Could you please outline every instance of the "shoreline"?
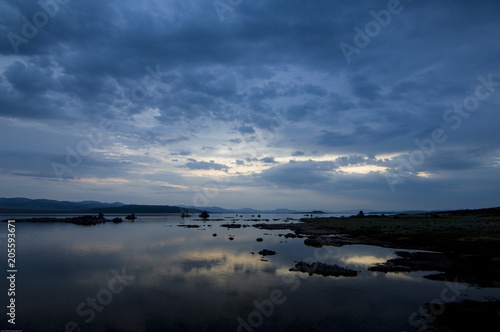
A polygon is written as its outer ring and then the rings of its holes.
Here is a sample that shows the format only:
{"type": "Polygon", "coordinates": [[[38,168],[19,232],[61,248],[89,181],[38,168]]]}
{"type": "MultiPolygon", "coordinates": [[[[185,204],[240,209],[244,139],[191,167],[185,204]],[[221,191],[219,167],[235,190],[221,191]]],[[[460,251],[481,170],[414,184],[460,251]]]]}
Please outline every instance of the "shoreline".
{"type": "Polygon", "coordinates": [[[392,272],[430,271],[437,272],[424,277],[434,280],[455,280],[481,287],[500,287],[500,208],[492,209],[449,211],[440,213],[384,216],[355,216],[343,218],[303,218],[299,224],[258,224],[253,226],[262,229],[291,230],[297,235],[306,237],[304,244],[312,247],[352,245],[356,244],[371,245],[396,249],[415,250],[409,254],[405,251],[395,251],[397,257],[386,262],[372,266],[370,270],[384,273],[392,272]]]}

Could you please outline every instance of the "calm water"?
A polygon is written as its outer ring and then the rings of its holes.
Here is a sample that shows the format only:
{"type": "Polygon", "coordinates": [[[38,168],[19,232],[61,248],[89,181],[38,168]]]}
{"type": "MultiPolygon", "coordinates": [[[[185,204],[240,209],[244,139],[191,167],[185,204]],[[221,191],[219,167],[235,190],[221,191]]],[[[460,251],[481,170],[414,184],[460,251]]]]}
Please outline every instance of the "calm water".
{"type": "MultiPolygon", "coordinates": [[[[134,222],[110,223],[88,227],[58,223],[16,223],[17,262],[16,299],[16,326],[8,324],[5,312],[0,315],[0,327],[28,331],[63,331],[77,325],[82,331],[402,331],[415,329],[410,322],[412,316],[424,303],[439,299],[447,284],[422,278],[426,273],[381,274],[368,271],[368,266],[395,256],[392,249],[358,245],[317,249],[305,246],[302,239],[279,237],[288,231],[259,230],[254,228],[225,229],[220,224],[232,222],[228,215],[211,215],[226,221],[207,221],[183,220],[176,215],[141,216],[134,222]],[[289,271],[296,261],[304,260],[318,256],[322,262],[344,266],[361,272],[354,278],[313,276],[289,271]],[[256,253],[263,249],[275,250],[277,255],[263,258],[256,253]],[[201,228],[182,228],[178,224],[200,224],[201,228]],[[255,241],[262,236],[263,242],[255,241]]],[[[499,294],[497,289],[481,289],[460,287],[457,299],[482,299],[499,294]]],[[[7,256],[6,223],[1,223],[0,228],[2,258],[7,256]]],[[[7,282],[2,279],[3,309],[7,304],[7,282]]],[[[270,219],[287,217],[283,215],[265,215],[270,219]]],[[[252,225],[252,221],[237,222],[252,225]]]]}

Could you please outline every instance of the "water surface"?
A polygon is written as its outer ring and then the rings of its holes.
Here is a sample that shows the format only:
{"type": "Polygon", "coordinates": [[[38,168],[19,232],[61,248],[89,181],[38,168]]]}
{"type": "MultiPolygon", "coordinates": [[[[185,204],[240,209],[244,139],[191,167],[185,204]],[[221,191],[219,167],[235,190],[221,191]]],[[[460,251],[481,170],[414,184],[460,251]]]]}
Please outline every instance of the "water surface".
{"type": "MultiPolygon", "coordinates": [[[[60,223],[17,223],[16,329],[27,331],[64,331],[66,327],[77,326],[83,331],[390,331],[413,330],[411,315],[425,303],[439,299],[447,284],[422,278],[428,273],[376,273],[366,270],[373,264],[394,257],[394,249],[357,245],[319,249],[305,246],[302,239],[279,236],[289,231],[260,230],[253,227],[225,229],[220,224],[233,222],[234,215],[212,215],[225,221],[183,220],[177,215],[140,216],[135,222],[109,223],[89,227],[60,223]],[[298,260],[315,260],[359,270],[358,277],[325,277],[288,271],[298,260]],[[263,249],[275,250],[277,255],[262,257],[257,253],[263,249]],[[177,227],[181,225],[201,225],[197,228],[177,227]],[[260,236],[264,242],[255,241],[260,236]]],[[[496,289],[477,289],[470,287],[461,290],[456,299],[482,299],[499,293],[496,289]]],[[[6,321],[4,312],[0,321],[0,328],[14,328],[6,321]]],[[[300,216],[262,215],[271,220],[300,216]]],[[[6,235],[7,225],[2,223],[0,234],[6,235]]],[[[6,242],[3,236],[0,247],[6,253],[6,242]]],[[[238,223],[252,225],[254,221],[237,220],[238,223]]],[[[8,288],[4,279],[2,289],[8,288]]]]}

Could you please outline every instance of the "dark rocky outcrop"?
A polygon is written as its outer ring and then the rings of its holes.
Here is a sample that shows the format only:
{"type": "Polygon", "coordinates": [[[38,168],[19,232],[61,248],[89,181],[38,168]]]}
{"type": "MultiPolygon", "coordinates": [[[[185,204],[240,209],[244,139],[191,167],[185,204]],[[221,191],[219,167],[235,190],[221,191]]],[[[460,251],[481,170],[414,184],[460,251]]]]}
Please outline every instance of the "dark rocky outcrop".
{"type": "Polygon", "coordinates": [[[240,228],[243,226],[240,224],[222,224],[221,227],[232,228],[240,228]]]}
{"type": "Polygon", "coordinates": [[[274,255],[276,255],[276,252],[272,250],[264,249],[260,251],[257,253],[263,256],[274,255]]]}
{"type": "Polygon", "coordinates": [[[343,268],[337,265],[329,265],[324,263],[316,262],[310,264],[303,261],[296,263],[294,267],[289,269],[289,271],[297,271],[307,273],[309,273],[309,275],[318,274],[325,276],[333,276],[337,277],[342,276],[349,277],[353,277],[357,276],[358,272],[347,268],[343,268]]]}

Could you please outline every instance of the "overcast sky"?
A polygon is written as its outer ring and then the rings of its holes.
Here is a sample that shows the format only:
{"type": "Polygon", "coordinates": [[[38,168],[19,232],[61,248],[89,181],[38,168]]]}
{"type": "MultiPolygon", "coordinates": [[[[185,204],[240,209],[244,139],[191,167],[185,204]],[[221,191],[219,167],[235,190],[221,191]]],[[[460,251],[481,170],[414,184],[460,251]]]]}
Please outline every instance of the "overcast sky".
{"type": "Polygon", "coordinates": [[[0,196],[132,203],[205,206],[341,210],[346,209],[446,209],[500,206],[500,1],[415,0],[389,1],[307,1],[213,0],[152,1],[54,0],[28,1],[14,0],[0,2],[0,170],[0,196]]]}

